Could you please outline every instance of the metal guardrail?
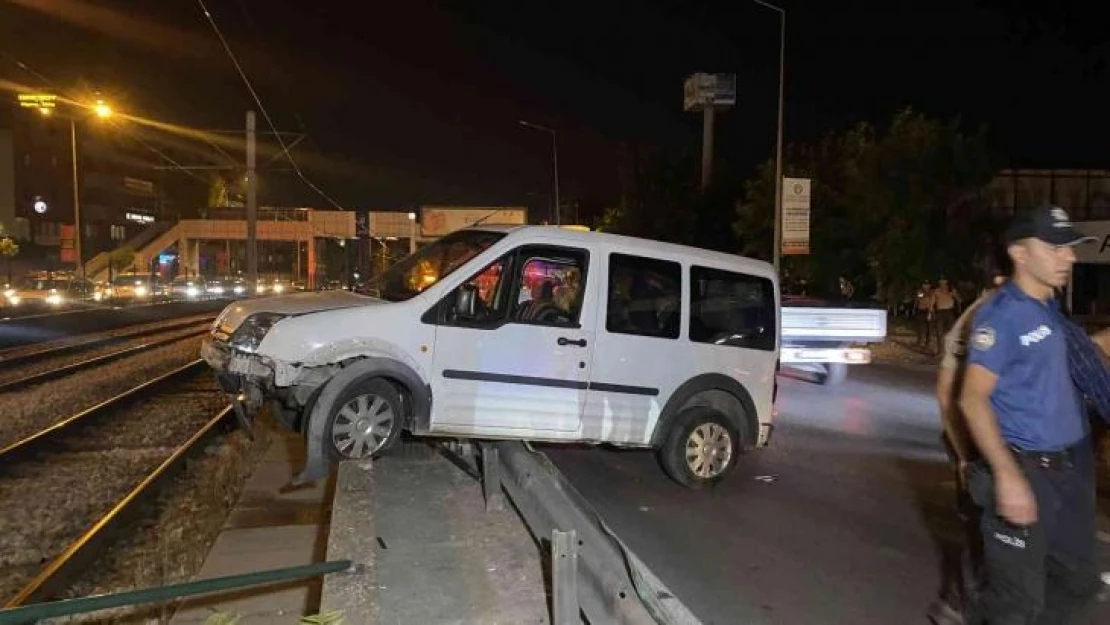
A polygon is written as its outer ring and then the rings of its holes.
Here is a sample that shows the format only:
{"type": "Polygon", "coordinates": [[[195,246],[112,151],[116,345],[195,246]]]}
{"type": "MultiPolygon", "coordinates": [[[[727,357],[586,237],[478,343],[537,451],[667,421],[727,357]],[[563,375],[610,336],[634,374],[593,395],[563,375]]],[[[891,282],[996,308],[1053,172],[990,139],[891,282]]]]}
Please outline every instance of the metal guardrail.
{"type": "Polygon", "coordinates": [[[577,491],[547,457],[518,442],[501,442],[482,446],[483,482],[488,502],[496,499],[503,487],[521,514],[533,535],[540,541],[551,540],[556,616],[567,622],[577,622],[578,614],[561,588],[577,593],[577,604],[589,622],[597,624],[607,623],[687,625],[701,623],[607,527],[590,504],[577,491]]]}
{"type": "Polygon", "coordinates": [[[273,584],[312,578],[349,569],[352,562],[341,560],[201,580],[125,592],[34,604],[8,609],[0,610],[0,625],[18,625],[35,622],[42,619],[73,615],[120,607],[180,599],[185,597],[256,586],[273,584]]]}

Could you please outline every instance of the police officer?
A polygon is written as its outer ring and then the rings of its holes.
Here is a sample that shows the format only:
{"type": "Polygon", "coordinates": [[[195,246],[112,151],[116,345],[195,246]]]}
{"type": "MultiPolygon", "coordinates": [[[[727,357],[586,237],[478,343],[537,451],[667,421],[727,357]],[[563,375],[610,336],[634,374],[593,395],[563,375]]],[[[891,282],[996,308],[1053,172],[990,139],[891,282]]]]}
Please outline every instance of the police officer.
{"type": "Polygon", "coordinates": [[[932,341],[933,321],[935,305],[935,300],[932,287],[928,281],[925,281],[918,292],[916,300],[915,310],[917,334],[917,345],[923,347],[928,347],[932,341]]]}
{"type": "Polygon", "coordinates": [[[942,277],[938,286],[933,292],[933,301],[935,320],[935,334],[938,348],[938,352],[943,352],[943,341],[957,320],[957,310],[960,303],[960,295],[950,287],[948,281],[942,277]]]}
{"type": "Polygon", "coordinates": [[[975,316],[960,404],[982,459],[971,464],[967,476],[970,495],[983,510],[980,519],[986,577],[981,608],[988,624],[1071,623],[1099,590],[1095,557],[1095,511],[1094,462],[1083,405],[1070,375],[1064,323],[1052,293],[1067,282],[1075,258],[1072,246],[1087,240],[1074,230],[1064,209],[1047,207],[1019,213],[1006,232],[1007,252],[1014,265],[1013,278],[985,303],[975,316]]]}
{"type": "Polygon", "coordinates": [[[982,541],[979,536],[979,511],[967,492],[965,476],[967,467],[978,455],[964,419],[957,404],[967,361],[967,344],[972,331],[972,323],[975,315],[1005,281],[1007,273],[1000,268],[1007,263],[999,262],[999,270],[992,274],[991,284],[958,318],[944,337],[941,360],[939,364],[936,391],[938,406],[944,430],[943,442],[953,467],[956,487],[955,509],[964,529],[964,538],[954,551],[949,563],[957,565],[954,570],[946,570],[940,598],[930,607],[928,615],[935,625],[952,625],[964,622],[963,615],[969,611],[982,569],[982,541]]]}

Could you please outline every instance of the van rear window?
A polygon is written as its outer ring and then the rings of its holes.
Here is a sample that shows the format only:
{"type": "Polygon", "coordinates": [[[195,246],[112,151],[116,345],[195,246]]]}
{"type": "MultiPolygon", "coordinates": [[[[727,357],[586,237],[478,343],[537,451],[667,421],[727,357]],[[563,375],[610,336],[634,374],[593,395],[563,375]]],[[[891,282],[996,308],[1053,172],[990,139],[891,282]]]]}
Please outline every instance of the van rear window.
{"type": "Polygon", "coordinates": [[[716,269],[694,266],[690,268],[691,284],[691,320],[688,337],[694,342],[723,345],[768,351],[774,350],[776,337],[776,314],[773,284],[769,279],[716,269]]]}
{"type": "Polygon", "coordinates": [[[609,283],[606,328],[609,332],[661,338],[677,339],[680,333],[681,313],[681,265],[674,262],[621,254],[611,254],[609,260],[609,283]]]}

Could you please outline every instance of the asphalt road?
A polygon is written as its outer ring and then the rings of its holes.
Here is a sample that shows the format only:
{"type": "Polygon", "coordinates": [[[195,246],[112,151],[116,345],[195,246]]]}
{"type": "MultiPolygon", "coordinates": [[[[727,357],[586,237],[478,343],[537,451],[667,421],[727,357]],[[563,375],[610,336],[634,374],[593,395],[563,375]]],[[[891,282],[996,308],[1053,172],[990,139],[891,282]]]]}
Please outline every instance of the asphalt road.
{"type": "MultiPolygon", "coordinates": [[[[939,442],[940,428],[931,394],[932,372],[871,365],[855,369],[845,385],[828,389],[800,379],[784,379],[780,394],[780,413],[771,447],[745,455],[736,471],[712,491],[689,491],[668,480],[650,452],[547,447],[546,452],[598,510],[612,528],[704,623],[849,624],[925,623],[924,612],[941,587],[942,555],[959,532],[950,508],[954,488],[939,442]]],[[[1092,623],[1110,623],[1110,605],[1100,605],[1092,623]]],[[[1104,496],[1103,511],[1110,511],[1104,496]]]]}

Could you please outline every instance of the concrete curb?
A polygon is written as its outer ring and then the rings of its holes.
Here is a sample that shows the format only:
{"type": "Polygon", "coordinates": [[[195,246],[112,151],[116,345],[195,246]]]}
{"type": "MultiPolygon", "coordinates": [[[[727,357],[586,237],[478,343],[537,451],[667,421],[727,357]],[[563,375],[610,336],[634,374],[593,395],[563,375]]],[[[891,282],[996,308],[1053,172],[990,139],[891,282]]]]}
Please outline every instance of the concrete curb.
{"type": "Polygon", "coordinates": [[[346,625],[368,625],[375,621],[373,612],[375,603],[374,570],[375,533],[374,528],[374,473],[371,460],[361,461],[346,461],[339,464],[327,546],[327,559],[348,559],[352,561],[351,570],[329,575],[324,578],[320,613],[334,612],[340,612],[346,625]]]}

